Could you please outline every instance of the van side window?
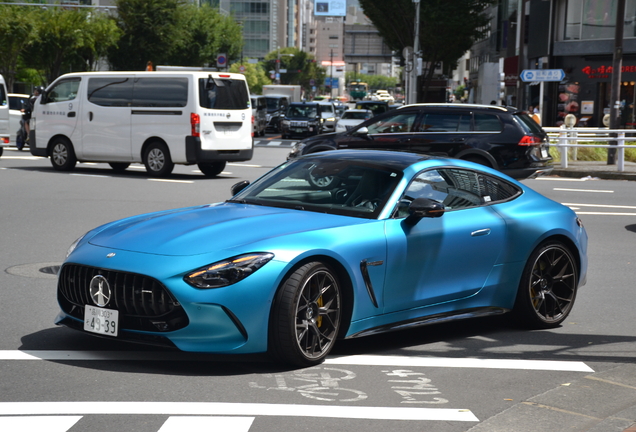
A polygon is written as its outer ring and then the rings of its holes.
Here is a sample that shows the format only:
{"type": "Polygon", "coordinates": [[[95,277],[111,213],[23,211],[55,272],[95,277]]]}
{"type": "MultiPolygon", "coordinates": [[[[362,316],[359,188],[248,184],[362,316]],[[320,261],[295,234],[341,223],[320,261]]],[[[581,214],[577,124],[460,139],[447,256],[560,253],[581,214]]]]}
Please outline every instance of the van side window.
{"type": "Polygon", "coordinates": [[[65,101],[73,100],[76,98],[79,87],[80,82],[80,78],[74,78],[70,79],[62,80],[58,82],[50,89],[46,93],[46,99],[44,103],[64,102],[65,101]]]}
{"type": "Polygon", "coordinates": [[[199,79],[199,102],[201,107],[212,109],[235,110],[243,110],[249,108],[249,93],[244,81],[239,80],[216,78],[206,78],[199,79]]]}
{"type": "Polygon", "coordinates": [[[0,85],[0,106],[2,106],[7,105],[8,101],[7,100],[7,95],[5,92],[5,90],[4,85],[0,85]]]}
{"type": "Polygon", "coordinates": [[[132,88],[133,86],[132,79],[124,77],[111,77],[107,78],[89,78],[87,93],[89,101],[94,104],[107,107],[129,107],[132,102],[132,88]]]}
{"type": "Polygon", "coordinates": [[[187,104],[188,90],[188,78],[135,78],[132,106],[137,107],[185,107],[187,104]]]}

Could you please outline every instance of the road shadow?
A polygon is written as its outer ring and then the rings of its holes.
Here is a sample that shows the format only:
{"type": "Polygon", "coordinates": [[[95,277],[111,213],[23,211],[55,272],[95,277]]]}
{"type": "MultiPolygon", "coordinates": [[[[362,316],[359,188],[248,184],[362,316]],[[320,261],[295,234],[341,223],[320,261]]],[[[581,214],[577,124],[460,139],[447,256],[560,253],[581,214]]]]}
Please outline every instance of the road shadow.
{"type": "MultiPolygon", "coordinates": [[[[362,355],[387,355],[427,357],[509,359],[596,362],[623,363],[636,363],[636,358],[620,350],[613,353],[612,346],[618,344],[635,344],[636,336],[626,336],[577,334],[546,330],[527,331],[515,328],[505,316],[474,319],[434,325],[353,339],[338,341],[330,355],[337,356],[362,355]]],[[[219,355],[199,353],[187,353],[170,349],[125,342],[120,340],[97,337],[63,327],[56,327],[25,335],[19,349],[23,351],[38,350],[99,351],[109,352],[140,353],[140,360],[103,360],[52,361],[84,368],[121,372],[144,373],[184,376],[220,376],[285,372],[299,368],[275,362],[265,354],[247,355],[219,355]],[[148,362],[149,356],[157,359],[148,362]]]]}

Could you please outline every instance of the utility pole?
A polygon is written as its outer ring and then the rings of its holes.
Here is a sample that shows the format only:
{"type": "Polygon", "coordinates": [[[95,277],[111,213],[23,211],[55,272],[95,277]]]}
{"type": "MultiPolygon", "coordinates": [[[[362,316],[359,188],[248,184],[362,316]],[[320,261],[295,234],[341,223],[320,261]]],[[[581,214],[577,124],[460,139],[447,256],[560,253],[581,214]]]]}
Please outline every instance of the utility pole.
{"type": "MultiPolygon", "coordinates": [[[[620,106],[620,89],[623,48],[623,38],[625,15],[625,0],[618,0],[616,17],[615,38],[611,82],[610,113],[610,129],[618,129],[619,123],[618,119],[620,106]]],[[[616,149],[608,148],[607,165],[616,165],[616,149]]],[[[617,141],[610,141],[610,145],[617,145],[617,141]]]]}
{"type": "Polygon", "coordinates": [[[330,97],[331,99],[333,96],[333,49],[331,49],[330,52],[330,97]]]}
{"type": "Polygon", "coordinates": [[[418,87],[418,58],[421,56],[419,51],[420,47],[419,42],[420,18],[420,0],[413,0],[416,11],[415,20],[413,54],[413,66],[410,75],[409,90],[410,96],[408,102],[410,104],[417,103],[418,87]]]}

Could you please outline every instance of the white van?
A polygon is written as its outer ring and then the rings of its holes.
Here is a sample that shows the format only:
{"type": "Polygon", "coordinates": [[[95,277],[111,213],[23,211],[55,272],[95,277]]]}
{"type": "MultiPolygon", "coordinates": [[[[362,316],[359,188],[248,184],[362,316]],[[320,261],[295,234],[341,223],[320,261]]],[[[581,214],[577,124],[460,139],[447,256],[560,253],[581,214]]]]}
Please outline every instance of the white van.
{"type": "Polygon", "coordinates": [[[3,77],[4,76],[0,75],[0,156],[2,155],[4,146],[8,146],[10,141],[9,120],[9,106],[8,95],[5,82],[3,77]]]}
{"type": "Polygon", "coordinates": [[[252,124],[249,91],[243,74],[211,72],[88,72],[63,75],[51,84],[35,104],[31,119],[30,150],[33,155],[48,157],[56,170],[72,170],[77,161],[108,162],[113,169],[123,171],[132,163],[143,163],[151,176],[165,176],[170,174],[175,164],[196,164],[205,175],[211,177],[218,175],[224,168],[227,161],[247,161],[253,156],[252,124]]]}

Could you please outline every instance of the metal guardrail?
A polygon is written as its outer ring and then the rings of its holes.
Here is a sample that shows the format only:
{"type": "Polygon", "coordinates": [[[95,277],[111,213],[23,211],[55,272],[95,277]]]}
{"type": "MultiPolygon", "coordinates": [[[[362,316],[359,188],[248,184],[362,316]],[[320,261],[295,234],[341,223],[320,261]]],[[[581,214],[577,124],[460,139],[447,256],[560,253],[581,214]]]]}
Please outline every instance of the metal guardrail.
{"type": "Polygon", "coordinates": [[[573,128],[543,127],[543,128],[549,136],[551,144],[554,144],[560,152],[561,156],[561,168],[567,168],[569,157],[576,161],[577,153],[577,148],[584,147],[616,149],[617,153],[616,163],[618,172],[623,172],[625,169],[625,147],[636,148],[636,146],[629,146],[625,145],[625,141],[636,141],[636,137],[630,137],[626,138],[626,134],[636,134],[636,129],[619,129],[591,128],[573,128]],[[580,142],[604,142],[607,144],[580,144],[580,142]],[[575,152],[569,152],[568,148],[573,148],[575,152]],[[609,141],[615,141],[616,145],[610,144],[609,141]]]}

